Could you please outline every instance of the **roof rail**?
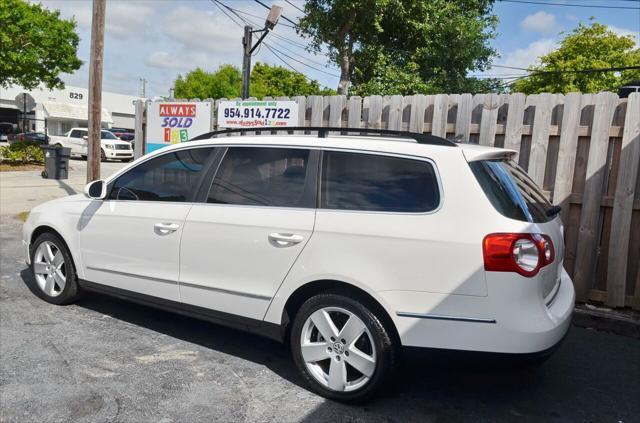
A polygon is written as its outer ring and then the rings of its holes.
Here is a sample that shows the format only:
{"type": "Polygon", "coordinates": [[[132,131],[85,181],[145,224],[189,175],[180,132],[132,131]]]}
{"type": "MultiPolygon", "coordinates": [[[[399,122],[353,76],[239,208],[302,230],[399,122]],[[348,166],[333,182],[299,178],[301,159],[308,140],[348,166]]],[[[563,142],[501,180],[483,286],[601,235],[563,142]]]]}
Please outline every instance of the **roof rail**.
{"type": "Polygon", "coordinates": [[[457,146],[457,143],[440,137],[419,133],[384,129],[366,128],[319,127],[253,127],[249,128],[230,128],[211,132],[200,135],[192,139],[191,141],[203,140],[218,137],[216,136],[253,131],[264,131],[269,133],[275,131],[279,132],[288,131],[302,131],[317,132],[319,138],[326,138],[329,132],[344,133],[350,133],[347,135],[368,135],[370,134],[412,139],[421,144],[446,146],[453,147],[457,146]]]}

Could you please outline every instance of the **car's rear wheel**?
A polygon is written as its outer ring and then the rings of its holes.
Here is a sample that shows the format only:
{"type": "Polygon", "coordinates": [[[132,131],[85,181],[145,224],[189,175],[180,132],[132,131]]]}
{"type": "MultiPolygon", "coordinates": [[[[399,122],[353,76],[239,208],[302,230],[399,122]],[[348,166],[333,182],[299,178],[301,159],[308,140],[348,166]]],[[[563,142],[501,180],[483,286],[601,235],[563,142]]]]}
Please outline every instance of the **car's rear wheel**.
{"type": "Polygon", "coordinates": [[[311,390],[327,398],[342,401],[361,401],[370,397],[388,381],[396,360],[396,354],[392,338],[382,323],[365,305],[354,299],[336,293],[316,295],[305,302],[301,307],[295,317],[291,333],[291,348],[295,363],[311,390]]]}
{"type": "Polygon", "coordinates": [[[78,299],[79,293],[75,268],[72,258],[64,242],[56,235],[52,233],[44,233],[37,238],[31,249],[31,267],[37,287],[36,291],[41,298],[48,302],[59,305],[68,304],[78,299]]]}

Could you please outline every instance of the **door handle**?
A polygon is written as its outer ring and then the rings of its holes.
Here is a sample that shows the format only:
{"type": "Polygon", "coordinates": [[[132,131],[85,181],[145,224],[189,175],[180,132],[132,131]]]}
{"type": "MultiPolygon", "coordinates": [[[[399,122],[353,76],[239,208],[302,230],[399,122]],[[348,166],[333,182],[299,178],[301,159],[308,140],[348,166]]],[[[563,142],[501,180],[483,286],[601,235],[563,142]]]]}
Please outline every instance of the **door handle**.
{"type": "Polygon", "coordinates": [[[305,239],[303,236],[297,234],[283,233],[271,233],[269,236],[269,240],[271,244],[277,247],[285,247],[292,246],[301,242],[305,239]]]}
{"type": "Polygon", "coordinates": [[[154,229],[157,233],[161,235],[165,235],[176,231],[180,227],[178,224],[172,223],[163,223],[159,222],[159,223],[154,224],[154,229]]]}

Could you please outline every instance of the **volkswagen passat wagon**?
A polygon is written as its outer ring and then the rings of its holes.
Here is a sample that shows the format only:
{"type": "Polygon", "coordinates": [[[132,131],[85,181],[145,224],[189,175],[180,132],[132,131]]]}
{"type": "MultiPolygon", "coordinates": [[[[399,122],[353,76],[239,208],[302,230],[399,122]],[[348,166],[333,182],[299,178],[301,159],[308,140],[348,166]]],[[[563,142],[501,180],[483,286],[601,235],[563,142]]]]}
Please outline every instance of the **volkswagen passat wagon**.
{"type": "Polygon", "coordinates": [[[41,298],[53,304],[70,304],[85,290],[101,292],[238,328],[290,343],[293,361],[313,392],[342,401],[366,399],[390,377],[402,346],[520,354],[548,351],[562,339],[569,326],[574,303],[573,283],[563,268],[564,242],[559,212],[513,159],[515,151],[450,142],[434,136],[407,135],[355,136],[269,135],[213,138],[170,146],[142,157],[108,179],[88,184],[84,194],[54,200],[34,208],[24,226],[24,249],[41,298]]]}

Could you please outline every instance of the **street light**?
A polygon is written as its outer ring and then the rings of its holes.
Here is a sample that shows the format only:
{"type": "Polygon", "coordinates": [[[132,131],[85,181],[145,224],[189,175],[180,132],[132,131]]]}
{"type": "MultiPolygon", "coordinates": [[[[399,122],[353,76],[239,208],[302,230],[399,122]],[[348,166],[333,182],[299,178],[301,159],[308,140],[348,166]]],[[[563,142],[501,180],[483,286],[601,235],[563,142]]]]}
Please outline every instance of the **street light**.
{"type": "Polygon", "coordinates": [[[265,27],[262,29],[254,31],[250,25],[246,25],[244,28],[244,35],[242,40],[244,49],[243,50],[243,65],[242,74],[243,78],[242,85],[242,99],[245,99],[249,97],[250,76],[251,66],[251,55],[264,39],[270,30],[272,30],[276,25],[282,12],[282,7],[274,5],[271,8],[265,22],[265,27]],[[262,33],[256,44],[252,46],[252,37],[253,33],[262,33]]]}

